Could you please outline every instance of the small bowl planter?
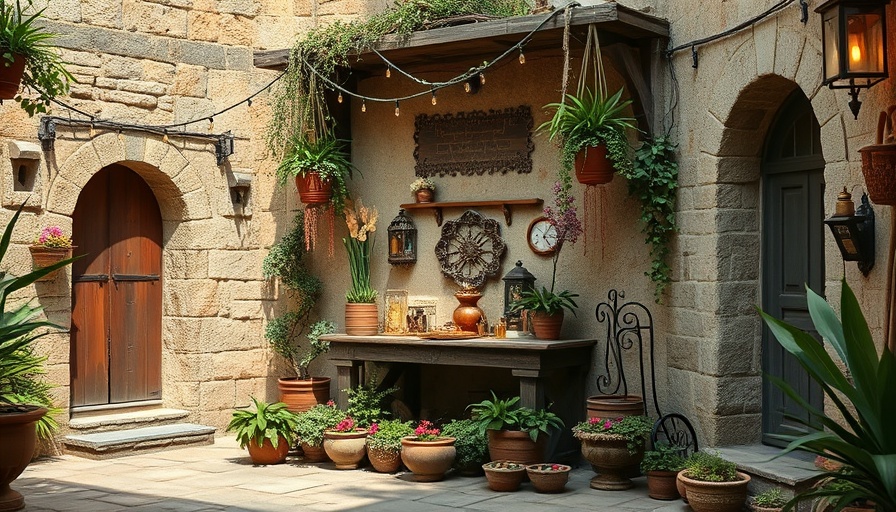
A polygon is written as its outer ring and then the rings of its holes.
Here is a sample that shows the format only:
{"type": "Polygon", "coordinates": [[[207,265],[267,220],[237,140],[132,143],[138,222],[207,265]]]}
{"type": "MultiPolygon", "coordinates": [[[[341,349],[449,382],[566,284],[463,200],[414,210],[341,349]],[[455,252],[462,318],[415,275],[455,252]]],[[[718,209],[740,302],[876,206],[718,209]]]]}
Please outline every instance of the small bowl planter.
{"type": "Polygon", "coordinates": [[[304,462],[315,463],[325,462],[329,460],[325,451],[322,445],[312,445],[302,442],[300,446],[303,453],[303,458],[304,462]]]}
{"type": "Polygon", "coordinates": [[[372,467],[378,472],[383,473],[394,473],[398,471],[401,465],[401,450],[389,450],[381,448],[373,448],[368,445],[367,454],[372,467]]]}
{"type": "Polygon", "coordinates": [[[456,454],[456,450],[454,444],[456,440],[452,437],[441,437],[431,441],[418,441],[415,436],[409,436],[402,439],[401,459],[404,464],[414,475],[414,479],[419,482],[430,482],[443,480],[446,472],[452,467],[456,454]]]}
{"type": "Polygon", "coordinates": [[[689,471],[684,469],[677,477],[684,485],[689,506],[696,512],[738,512],[742,510],[747,497],[747,487],[751,479],[749,475],[740,472],[736,473],[739,479],[731,482],[713,482],[697,480],[688,477],[689,471]]]}
{"type": "Polygon", "coordinates": [[[526,466],[515,462],[505,461],[493,461],[481,465],[484,471],[488,482],[488,487],[492,490],[499,492],[514,492],[518,490],[523,479],[526,474],[526,466]]]}
{"type": "Polygon", "coordinates": [[[527,474],[533,486],[538,493],[559,493],[564,491],[568,480],[571,467],[567,465],[550,463],[528,465],[526,468],[527,474]]]}
{"type": "Polygon", "coordinates": [[[353,431],[345,432],[341,432],[329,430],[324,432],[324,439],[323,446],[327,455],[335,464],[336,469],[357,469],[366,454],[366,443],[367,431],[364,429],[356,429],[353,431]]]}
{"type": "Polygon", "coordinates": [[[681,496],[677,487],[677,471],[647,471],[648,496],[653,499],[660,500],[674,500],[680,498],[681,496]]]}

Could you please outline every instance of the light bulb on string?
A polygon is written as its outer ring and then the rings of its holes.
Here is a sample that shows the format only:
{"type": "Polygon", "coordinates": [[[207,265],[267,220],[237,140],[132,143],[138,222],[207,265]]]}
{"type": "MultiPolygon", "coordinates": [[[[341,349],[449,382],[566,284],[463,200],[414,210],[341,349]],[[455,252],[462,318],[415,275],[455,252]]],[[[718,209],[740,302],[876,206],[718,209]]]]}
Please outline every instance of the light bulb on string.
{"type": "Polygon", "coordinates": [[[472,89],[471,85],[469,81],[468,81],[464,83],[464,89],[466,93],[470,93],[472,89]]]}
{"type": "Polygon", "coordinates": [[[400,109],[399,102],[400,101],[396,100],[395,105],[395,115],[397,118],[400,114],[400,109]]]}
{"type": "Polygon", "coordinates": [[[208,120],[209,122],[208,131],[211,131],[210,132],[214,130],[214,121],[213,117],[209,117],[208,120]]]}
{"type": "Polygon", "coordinates": [[[163,132],[163,141],[164,143],[168,143],[169,141],[168,132],[166,128],[163,132]]]}
{"type": "Polygon", "coordinates": [[[485,85],[486,81],[485,74],[483,73],[479,73],[479,77],[480,85],[485,85]]]}
{"type": "Polygon", "coordinates": [[[367,110],[366,104],[366,100],[362,99],[361,111],[364,112],[368,111],[367,110]]]}
{"type": "Polygon", "coordinates": [[[95,127],[94,123],[91,123],[90,126],[90,130],[89,135],[91,139],[95,137],[95,127]]]}
{"type": "Polygon", "coordinates": [[[389,65],[387,65],[386,73],[385,74],[386,78],[390,78],[391,76],[391,66],[389,65]]]}
{"type": "Polygon", "coordinates": [[[436,92],[434,88],[432,91],[432,95],[431,102],[433,106],[437,105],[437,101],[436,92]]]}
{"type": "Polygon", "coordinates": [[[252,104],[253,102],[251,98],[247,99],[247,105],[248,107],[252,107],[252,104]]]}
{"type": "Polygon", "coordinates": [[[522,47],[520,47],[519,52],[519,63],[521,64],[525,64],[526,60],[523,51],[522,47]]]}
{"type": "Polygon", "coordinates": [[[119,140],[119,141],[123,141],[124,137],[121,129],[118,129],[117,135],[119,140]]]}
{"type": "Polygon", "coordinates": [[[343,103],[343,96],[341,91],[339,91],[337,98],[338,103],[343,103]]]}

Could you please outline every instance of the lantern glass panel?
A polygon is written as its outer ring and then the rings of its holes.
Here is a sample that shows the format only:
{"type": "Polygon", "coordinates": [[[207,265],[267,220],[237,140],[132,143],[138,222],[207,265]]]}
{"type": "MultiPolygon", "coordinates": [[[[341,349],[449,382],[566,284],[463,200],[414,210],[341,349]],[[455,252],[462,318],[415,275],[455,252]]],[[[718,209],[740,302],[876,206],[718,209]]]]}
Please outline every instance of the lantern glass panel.
{"type": "Polygon", "coordinates": [[[823,27],[824,63],[825,81],[836,79],[840,74],[839,48],[840,44],[839,37],[839,9],[835,7],[830,9],[823,14],[823,27]]]}
{"type": "Polygon", "coordinates": [[[848,73],[882,73],[884,69],[882,12],[878,11],[864,13],[855,8],[847,8],[845,14],[846,21],[847,47],[846,64],[848,73]]]}

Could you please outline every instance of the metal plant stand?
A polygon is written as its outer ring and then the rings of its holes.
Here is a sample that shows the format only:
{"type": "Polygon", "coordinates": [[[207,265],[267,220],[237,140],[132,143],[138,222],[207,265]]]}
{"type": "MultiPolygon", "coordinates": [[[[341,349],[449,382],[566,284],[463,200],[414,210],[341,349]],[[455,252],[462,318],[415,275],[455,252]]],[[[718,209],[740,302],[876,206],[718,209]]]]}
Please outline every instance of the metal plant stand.
{"type": "Polygon", "coordinates": [[[692,424],[684,415],[677,413],[662,414],[658,403],[655,376],[654,331],[652,314],[647,307],[638,302],[625,302],[625,293],[612,289],[608,293],[608,301],[597,304],[596,315],[598,322],[606,326],[606,343],[604,360],[598,363],[597,389],[602,396],[629,396],[629,382],[626,375],[623,357],[626,351],[634,351],[638,358],[640,392],[643,397],[644,412],[647,416],[648,406],[647,394],[648,388],[647,377],[649,372],[649,388],[654,410],[658,418],[654,425],[651,435],[652,443],[663,440],[678,448],[680,453],[685,456],[698,450],[698,440],[692,424]]]}

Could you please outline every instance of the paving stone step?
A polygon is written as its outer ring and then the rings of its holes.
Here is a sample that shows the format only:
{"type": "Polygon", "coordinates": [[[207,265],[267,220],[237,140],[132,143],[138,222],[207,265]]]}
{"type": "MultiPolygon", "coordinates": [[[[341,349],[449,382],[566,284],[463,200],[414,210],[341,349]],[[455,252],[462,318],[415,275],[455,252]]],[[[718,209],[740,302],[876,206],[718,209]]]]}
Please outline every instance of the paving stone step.
{"type": "Polygon", "coordinates": [[[177,423],[190,415],[189,411],[177,409],[156,407],[143,409],[112,409],[84,412],[75,411],[69,422],[69,427],[82,433],[87,433],[120,430],[124,428],[134,428],[144,426],[158,426],[177,423]]]}
{"type": "MultiPolygon", "coordinates": [[[[793,452],[785,456],[775,457],[783,451],[778,448],[762,445],[744,445],[740,446],[731,446],[717,449],[721,457],[736,463],[738,470],[750,475],[749,494],[753,496],[772,487],[777,487],[783,490],[786,496],[790,497],[811,487],[818,479],[821,473],[813,464],[814,456],[803,452],[793,452]]],[[[809,512],[811,508],[811,501],[800,503],[797,512],[809,512]]]]}
{"type": "Polygon", "coordinates": [[[178,423],[170,425],[164,425],[95,433],[69,435],[63,438],[66,452],[91,459],[104,459],[157,451],[189,445],[208,445],[214,443],[215,427],[189,423],[178,423]]]}

